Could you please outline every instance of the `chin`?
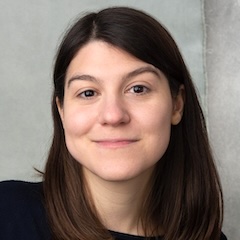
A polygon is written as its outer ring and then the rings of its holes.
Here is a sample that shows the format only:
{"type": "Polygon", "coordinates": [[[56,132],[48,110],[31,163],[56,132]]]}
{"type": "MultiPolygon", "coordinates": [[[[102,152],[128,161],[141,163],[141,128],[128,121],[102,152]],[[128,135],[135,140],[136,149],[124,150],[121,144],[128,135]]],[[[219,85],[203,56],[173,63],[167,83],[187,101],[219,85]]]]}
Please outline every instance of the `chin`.
{"type": "Polygon", "coordinates": [[[120,171],[119,169],[115,171],[106,172],[106,170],[104,173],[100,174],[99,175],[100,178],[106,181],[111,182],[121,183],[122,182],[139,181],[144,182],[148,180],[152,172],[152,169],[148,169],[143,171],[136,171],[136,169],[135,169],[132,171],[123,171],[125,170],[120,171]]]}

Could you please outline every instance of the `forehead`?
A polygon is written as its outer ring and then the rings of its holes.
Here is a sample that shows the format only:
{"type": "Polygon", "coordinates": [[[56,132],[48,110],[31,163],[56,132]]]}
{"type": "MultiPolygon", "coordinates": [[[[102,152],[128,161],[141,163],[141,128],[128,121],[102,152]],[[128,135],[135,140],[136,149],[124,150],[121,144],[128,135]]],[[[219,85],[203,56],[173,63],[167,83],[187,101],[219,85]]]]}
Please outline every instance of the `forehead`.
{"type": "Polygon", "coordinates": [[[108,69],[108,72],[111,72],[112,69],[116,70],[125,67],[127,71],[127,69],[131,70],[133,67],[141,65],[146,65],[147,63],[133,56],[127,52],[119,48],[102,41],[92,41],[85,45],[78,51],[76,55],[70,63],[67,70],[67,75],[73,72],[82,70],[89,71],[87,70],[95,71],[99,71],[108,69]],[[116,67],[116,69],[113,68],[116,67]]]}
{"type": "Polygon", "coordinates": [[[78,80],[98,81],[107,80],[119,79],[123,80],[130,79],[140,74],[149,73],[153,74],[158,77],[163,77],[161,71],[152,65],[145,62],[133,56],[127,52],[121,49],[111,45],[105,42],[99,41],[94,41],[89,43],[80,49],[70,64],[67,71],[66,82],[68,87],[73,81],[78,80]]]}

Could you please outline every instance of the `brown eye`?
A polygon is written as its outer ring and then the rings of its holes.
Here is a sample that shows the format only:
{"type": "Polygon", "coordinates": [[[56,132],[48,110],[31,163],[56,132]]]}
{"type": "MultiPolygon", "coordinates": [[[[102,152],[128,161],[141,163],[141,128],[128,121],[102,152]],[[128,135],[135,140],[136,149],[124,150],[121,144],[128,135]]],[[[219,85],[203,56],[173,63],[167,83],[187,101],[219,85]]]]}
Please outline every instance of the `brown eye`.
{"type": "Polygon", "coordinates": [[[82,92],[79,94],[80,97],[85,98],[90,98],[95,96],[96,94],[97,93],[93,90],[86,90],[82,92]]]}
{"type": "Polygon", "coordinates": [[[131,93],[133,93],[139,95],[147,93],[149,90],[148,88],[142,85],[136,85],[132,87],[129,89],[130,94],[131,93]]]}
{"type": "Polygon", "coordinates": [[[145,88],[146,87],[142,86],[138,85],[139,86],[135,86],[134,85],[133,90],[135,93],[140,93],[144,92],[145,88]]]}

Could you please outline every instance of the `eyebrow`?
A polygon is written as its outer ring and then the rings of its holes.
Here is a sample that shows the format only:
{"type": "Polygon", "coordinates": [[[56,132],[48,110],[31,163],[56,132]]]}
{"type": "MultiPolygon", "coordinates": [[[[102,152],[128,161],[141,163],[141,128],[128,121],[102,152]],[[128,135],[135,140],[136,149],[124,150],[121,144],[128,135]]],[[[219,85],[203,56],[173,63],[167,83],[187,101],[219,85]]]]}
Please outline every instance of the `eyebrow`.
{"type": "MultiPolygon", "coordinates": [[[[152,73],[158,77],[160,77],[160,71],[155,67],[151,65],[147,66],[146,66],[138,68],[126,74],[122,79],[125,81],[129,79],[133,78],[138,75],[149,72],[152,73]]],[[[73,81],[78,80],[84,80],[93,81],[93,82],[98,80],[94,77],[90,75],[86,74],[81,74],[83,75],[78,74],[76,75],[75,75],[68,80],[67,86],[69,87],[73,81]]]]}

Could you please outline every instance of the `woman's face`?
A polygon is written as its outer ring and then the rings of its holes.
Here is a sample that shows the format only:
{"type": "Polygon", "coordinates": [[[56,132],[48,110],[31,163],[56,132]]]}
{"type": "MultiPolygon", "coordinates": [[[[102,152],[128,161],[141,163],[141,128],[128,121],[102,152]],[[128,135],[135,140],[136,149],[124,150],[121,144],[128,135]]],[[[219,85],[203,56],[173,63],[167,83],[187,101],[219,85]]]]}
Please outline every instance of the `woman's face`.
{"type": "Polygon", "coordinates": [[[183,102],[181,94],[173,101],[166,76],[153,66],[136,58],[124,51],[101,41],[93,41],[81,48],[69,65],[66,76],[64,101],[62,106],[57,102],[65,133],[65,138],[67,147],[72,156],[81,164],[86,175],[100,178],[109,181],[124,181],[145,176],[151,173],[156,163],[160,160],[167,148],[169,143],[171,124],[176,124],[180,121],[183,102]]]}

